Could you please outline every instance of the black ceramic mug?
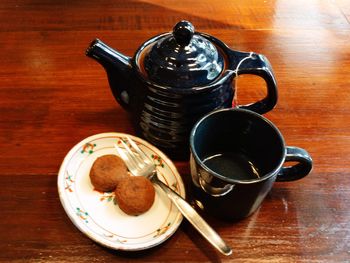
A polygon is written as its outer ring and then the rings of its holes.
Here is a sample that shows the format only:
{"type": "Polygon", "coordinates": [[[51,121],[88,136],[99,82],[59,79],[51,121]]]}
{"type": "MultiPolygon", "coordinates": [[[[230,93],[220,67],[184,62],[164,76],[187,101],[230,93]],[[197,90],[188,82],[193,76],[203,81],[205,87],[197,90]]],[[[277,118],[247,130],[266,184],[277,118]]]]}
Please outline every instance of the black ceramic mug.
{"type": "Polygon", "coordinates": [[[193,128],[190,135],[190,144],[191,156],[190,160],[192,180],[194,185],[194,195],[197,201],[203,209],[219,217],[226,219],[240,219],[251,215],[260,205],[275,181],[292,181],[300,179],[309,174],[312,168],[312,160],[309,154],[302,148],[286,146],[282,135],[273,123],[257,113],[242,109],[223,109],[209,113],[198,121],[193,128]],[[282,166],[287,162],[294,162],[289,166],[282,166]]]}

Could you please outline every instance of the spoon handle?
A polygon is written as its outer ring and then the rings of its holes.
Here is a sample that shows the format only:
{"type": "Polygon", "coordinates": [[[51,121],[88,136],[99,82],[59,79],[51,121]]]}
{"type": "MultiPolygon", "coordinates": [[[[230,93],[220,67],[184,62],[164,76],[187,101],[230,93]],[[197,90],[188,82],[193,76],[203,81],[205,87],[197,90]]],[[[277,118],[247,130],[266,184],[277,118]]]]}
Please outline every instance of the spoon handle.
{"type": "Polygon", "coordinates": [[[213,246],[223,254],[227,256],[232,254],[232,250],[217,233],[213,228],[209,226],[207,222],[197,213],[195,209],[186,202],[183,198],[161,181],[159,180],[157,176],[153,176],[152,181],[158,185],[167,195],[176,206],[183,215],[199,232],[203,237],[207,239],[213,246]]]}

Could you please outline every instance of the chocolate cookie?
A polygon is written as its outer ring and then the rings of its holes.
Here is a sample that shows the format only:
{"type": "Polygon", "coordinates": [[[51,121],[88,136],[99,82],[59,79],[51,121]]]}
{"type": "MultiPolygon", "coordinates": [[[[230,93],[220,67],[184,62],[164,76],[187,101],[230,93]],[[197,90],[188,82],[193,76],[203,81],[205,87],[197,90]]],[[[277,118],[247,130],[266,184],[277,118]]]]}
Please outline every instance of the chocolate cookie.
{"type": "Polygon", "coordinates": [[[112,191],[115,189],[120,180],[124,179],[129,177],[127,168],[122,159],[115,155],[105,155],[96,159],[92,166],[90,173],[90,179],[92,184],[96,190],[105,192],[112,191]]]}
{"type": "Polygon", "coordinates": [[[117,203],[122,211],[129,215],[138,215],[143,213],[150,209],[154,201],[155,197],[155,191],[154,187],[150,181],[146,178],[142,176],[130,176],[129,178],[121,180],[117,186],[115,190],[115,195],[117,203]]]}

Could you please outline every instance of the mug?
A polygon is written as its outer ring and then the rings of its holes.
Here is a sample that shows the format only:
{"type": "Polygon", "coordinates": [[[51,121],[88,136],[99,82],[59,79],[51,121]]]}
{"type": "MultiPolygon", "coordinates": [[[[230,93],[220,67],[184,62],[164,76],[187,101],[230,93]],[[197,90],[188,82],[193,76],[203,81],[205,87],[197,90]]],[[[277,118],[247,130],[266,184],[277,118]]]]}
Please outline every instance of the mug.
{"type": "Polygon", "coordinates": [[[282,134],[272,122],[259,114],[248,110],[236,108],[234,109],[223,109],[211,112],[199,120],[194,126],[190,135],[190,149],[191,153],[190,162],[191,173],[196,203],[200,203],[201,208],[218,217],[231,220],[244,218],[252,214],[261,204],[265,197],[271,189],[275,181],[292,181],[300,179],[309,174],[312,168],[312,159],[306,150],[296,147],[286,146],[282,134]],[[289,166],[283,166],[288,162],[294,162],[289,166]]]}

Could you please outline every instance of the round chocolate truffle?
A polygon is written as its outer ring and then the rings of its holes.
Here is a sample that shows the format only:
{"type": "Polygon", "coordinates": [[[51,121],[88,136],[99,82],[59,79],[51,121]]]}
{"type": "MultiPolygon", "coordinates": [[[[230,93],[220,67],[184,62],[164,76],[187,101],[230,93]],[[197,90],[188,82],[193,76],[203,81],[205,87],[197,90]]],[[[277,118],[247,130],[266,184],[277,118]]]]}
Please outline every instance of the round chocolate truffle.
{"type": "Polygon", "coordinates": [[[114,155],[103,155],[105,156],[98,157],[93,164],[90,173],[90,178],[91,182],[95,189],[99,191],[106,192],[113,191],[121,180],[129,177],[127,168],[125,164],[122,159],[118,156],[114,155]]]}
{"type": "Polygon", "coordinates": [[[122,211],[129,215],[139,215],[149,210],[153,204],[155,197],[155,190],[153,184],[146,177],[140,176],[131,176],[127,178],[120,181],[115,190],[115,195],[117,203],[122,211]]]}

